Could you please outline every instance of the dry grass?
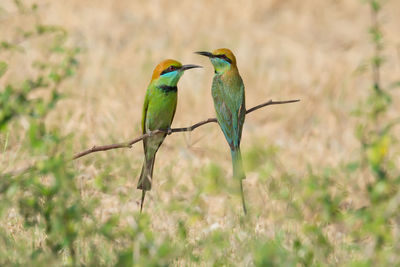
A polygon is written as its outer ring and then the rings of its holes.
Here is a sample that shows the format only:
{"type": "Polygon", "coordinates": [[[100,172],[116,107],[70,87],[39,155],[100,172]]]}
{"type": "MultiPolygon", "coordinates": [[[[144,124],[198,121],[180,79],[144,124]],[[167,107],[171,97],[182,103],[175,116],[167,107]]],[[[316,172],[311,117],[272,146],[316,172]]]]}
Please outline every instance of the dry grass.
{"type": "MultiPolygon", "coordinates": [[[[279,172],[286,171],[300,177],[307,172],[307,166],[335,166],[350,159],[357,153],[359,145],[354,136],[354,120],[350,114],[370,86],[369,72],[356,73],[357,69],[365,63],[372,51],[367,29],[370,22],[369,9],[359,1],[332,0],[320,1],[309,0],[221,1],[216,0],[196,1],[114,1],[44,0],[39,3],[43,23],[61,25],[69,31],[71,41],[84,49],[80,57],[80,72],[62,88],[69,98],[60,102],[48,122],[68,133],[74,133],[75,152],[95,145],[127,140],[139,134],[141,107],[153,67],[164,58],[173,58],[185,63],[202,64],[205,68],[188,71],[180,81],[178,107],[173,126],[180,127],[214,116],[210,90],[213,71],[210,62],[194,54],[194,51],[228,47],[234,51],[246,88],[246,100],[248,108],[267,100],[301,99],[300,103],[265,108],[246,117],[241,150],[247,155],[259,147],[278,147],[276,156],[267,155],[262,159],[276,161],[270,178],[261,177],[260,172],[249,170],[245,186],[248,204],[259,217],[255,231],[272,237],[280,228],[293,233],[301,226],[285,219],[285,206],[268,195],[270,183],[275,182],[281,187],[285,181],[277,181],[279,172]],[[260,181],[268,180],[266,187],[260,186],[260,181]]],[[[224,182],[230,183],[230,156],[222,134],[216,125],[207,125],[190,134],[175,134],[168,137],[158,154],[154,176],[154,185],[145,203],[145,210],[151,215],[153,231],[175,232],[177,220],[162,208],[170,201],[192,202],[202,173],[213,163],[220,165],[227,177],[224,182]]],[[[142,147],[138,144],[132,149],[93,154],[74,163],[79,172],[83,198],[101,196],[102,202],[98,210],[100,218],[107,218],[110,214],[137,211],[140,192],[135,189],[142,162],[142,147]],[[110,190],[103,194],[93,186],[94,178],[106,169],[110,169],[107,179],[110,190]]],[[[237,235],[236,214],[240,214],[239,202],[229,197],[229,190],[216,193],[206,191],[201,193],[197,203],[205,216],[191,225],[190,236],[195,240],[212,227],[233,228],[237,235]],[[230,205],[237,205],[233,212],[230,205]]],[[[400,40],[400,1],[388,1],[383,11],[386,51],[389,55],[398,55],[400,40]]],[[[391,81],[400,76],[400,57],[391,56],[386,58],[382,81],[391,81]]],[[[334,227],[325,230],[333,242],[342,242],[339,229],[334,227]]],[[[348,202],[362,204],[355,186],[348,202]]],[[[336,191],[347,186],[345,177],[338,177],[336,191]]],[[[400,112],[396,93],[393,115],[400,112]]],[[[16,58],[11,68],[16,72],[21,68],[16,58]]],[[[0,162],[4,167],[9,160],[2,158],[0,162]]],[[[306,220],[313,220],[315,214],[311,214],[306,220]]],[[[6,23],[19,23],[10,18],[6,23]]],[[[30,72],[29,68],[24,67],[21,72],[30,72]]],[[[0,28],[6,32],[4,23],[0,28]]],[[[175,215],[184,218],[182,214],[175,215]]]]}

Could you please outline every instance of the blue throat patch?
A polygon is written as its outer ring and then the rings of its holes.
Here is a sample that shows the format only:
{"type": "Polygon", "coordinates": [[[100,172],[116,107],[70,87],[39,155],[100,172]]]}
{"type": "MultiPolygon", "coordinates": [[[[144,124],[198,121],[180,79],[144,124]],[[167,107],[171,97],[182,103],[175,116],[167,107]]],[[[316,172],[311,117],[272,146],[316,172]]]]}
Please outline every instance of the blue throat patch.
{"type": "Polygon", "coordinates": [[[214,67],[215,73],[217,74],[222,73],[227,70],[230,69],[231,65],[230,63],[225,60],[220,58],[215,57],[210,59],[214,67]]]}

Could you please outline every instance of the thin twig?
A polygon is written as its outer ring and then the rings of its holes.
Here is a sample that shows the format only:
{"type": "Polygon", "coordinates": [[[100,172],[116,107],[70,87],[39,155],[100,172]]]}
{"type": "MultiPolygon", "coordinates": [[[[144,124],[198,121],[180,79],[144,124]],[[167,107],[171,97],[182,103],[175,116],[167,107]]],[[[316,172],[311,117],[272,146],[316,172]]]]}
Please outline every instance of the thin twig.
{"type": "Polygon", "coordinates": [[[373,36],[374,50],[374,57],[372,63],[372,72],[374,84],[374,89],[378,91],[381,91],[380,82],[380,75],[381,53],[380,53],[382,49],[381,47],[380,40],[375,36],[380,34],[381,33],[379,27],[380,26],[378,20],[378,12],[371,3],[371,19],[372,23],[371,27],[373,36]]]}
{"type": "MultiPolygon", "coordinates": [[[[199,122],[193,125],[188,127],[167,129],[160,129],[149,132],[138,137],[130,141],[126,142],[107,145],[101,146],[94,146],[90,149],[81,152],[74,155],[73,160],[77,159],[89,154],[97,152],[110,150],[114,149],[125,148],[131,148],[133,144],[134,144],[148,137],[156,135],[161,133],[166,134],[170,134],[180,132],[188,132],[192,131],[201,126],[210,123],[217,123],[217,118],[209,118],[209,119],[199,122]]],[[[247,110],[246,113],[247,114],[266,106],[273,105],[292,103],[301,101],[297,99],[298,100],[279,101],[275,101],[269,100],[268,102],[258,105],[247,110]]]]}

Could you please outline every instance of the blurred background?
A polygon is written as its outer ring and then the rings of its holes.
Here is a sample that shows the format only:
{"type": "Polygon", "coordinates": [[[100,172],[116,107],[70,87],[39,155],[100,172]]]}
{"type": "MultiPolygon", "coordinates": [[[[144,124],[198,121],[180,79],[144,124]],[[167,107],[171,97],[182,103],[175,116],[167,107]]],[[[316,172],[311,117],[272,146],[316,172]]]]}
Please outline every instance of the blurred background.
{"type": "MultiPolygon", "coordinates": [[[[144,96],[154,68],[162,59],[171,58],[186,64],[198,64],[205,67],[186,72],[179,83],[178,106],[172,127],[183,127],[215,116],[211,95],[213,68],[208,59],[194,55],[193,51],[208,51],[223,47],[231,49],[236,56],[239,70],[246,88],[246,104],[248,108],[270,100],[302,99],[299,103],[266,107],[247,116],[242,139],[242,149],[247,175],[244,185],[248,203],[253,214],[251,234],[239,227],[241,209],[238,198],[232,196],[231,161],[229,151],[222,133],[216,125],[208,124],[191,132],[168,136],[157,155],[153,188],[147,195],[145,210],[149,217],[151,230],[174,235],[179,221],[184,221],[188,226],[187,242],[195,242],[216,229],[224,229],[234,240],[220,246],[228,249],[220,258],[233,260],[224,263],[258,264],[255,258],[237,253],[244,239],[259,240],[258,234],[273,239],[281,232],[289,235],[281,242],[292,248],[295,233],[302,228],[305,221],[319,227],[336,251],[326,254],[313,250],[311,264],[326,257],[326,264],[342,264],[351,257],[342,246],[351,245],[355,238],[347,236],[343,221],[335,225],[320,219],[321,209],[306,208],[313,202],[324,201],[319,198],[303,202],[299,200],[314,194],[304,188],[302,181],[315,172],[333,176],[327,192],[334,198],[340,195],[336,209],[351,207],[357,210],[371,203],[366,195],[366,182],[374,180],[374,174],[363,169],[356,172],[355,178],[338,170],[359,156],[362,143],[357,136],[357,124],[360,119],[353,115],[370,93],[372,81],[371,59],[374,55],[374,44],[368,31],[373,23],[369,1],[328,0],[324,1],[304,0],[223,1],[219,0],[190,1],[68,0],[23,1],[23,9],[19,1],[3,0],[0,4],[0,25],[1,39],[19,43],[25,52],[2,52],[1,59],[8,62],[8,70],[0,80],[1,89],[10,81],[22,82],[25,76],[40,72],[33,63],[41,59],[56,60],[57,56],[42,50],[47,37],[20,40],[22,30],[37,24],[61,26],[68,34],[66,44],[80,49],[77,59],[78,66],[72,77],[63,82],[59,89],[64,96],[45,120],[47,127],[70,137],[70,154],[98,145],[127,141],[141,134],[140,123],[144,96]],[[297,202],[296,212],[290,207],[297,202]],[[193,220],[190,214],[197,214],[193,220]]],[[[127,225],[131,214],[137,212],[141,192],[135,189],[143,159],[142,144],[138,143],[131,149],[116,150],[89,155],[72,163],[82,200],[99,199],[93,212],[98,220],[103,222],[115,214],[127,214],[127,225]],[[99,191],[99,183],[105,188],[99,191]]],[[[382,53],[384,61],[380,70],[381,87],[388,86],[400,77],[400,1],[384,1],[379,17],[384,38],[382,53]]],[[[2,133],[2,145],[7,144],[0,158],[0,166],[5,171],[12,171],[34,161],[31,155],[23,152],[22,138],[29,122],[21,118],[19,131],[9,130],[2,133]]],[[[399,91],[392,90],[391,107],[386,110],[385,117],[388,122],[399,114],[399,91]]],[[[21,231],[21,221],[16,218],[6,230],[21,231]]],[[[392,165],[398,165],[400,160],[397,149],[391,156],[392,165]]],[[[192,262],[178,257],[173,263],[178,265],[192,262]]],[[[207,259],[210,264],[216,264],[211,252],[207,259]]],[[[393,136],[399,136],[399,127],[393,129],[393,136]]],[[[362,259],[364,249],[355,252],[362,259]]],[[[57,151],[64,150],[59,143],[57,151]]],[[[316,181],[315,192],[320,189],[316,181]]],[[[305,229],[302,237],[309,235],[305,229]]]]}
{"type": "MultiPolygon", "coordinates": [[[[79,72],[63,89],[70,99],[61,102],[54,121],[64,121],[63,130],[75,134],[77,149],[114,140],[126,140],[139,134],[142,103],[154,66],[166,58],[173,58],[185,63],[195,63],[203,65],[204,69],[187,72],[180,83],[179,103],[174,123],[175,127],[184,126],[215,115],[210,94],[213,71],[209,61],[194,54],[194,51],[228,47],[236,54],[239,69],[246,86],[247,107],[269,100],[301,99],[302,103],[283,106],[269,107],[248,116],[245,128],[243,144],[244,150],[250,146],[253,138],[262,138],[264,143],[280,145],[289,165],[304,169],[306,162],[311,160],[321,163],[334,163],[346,156],[354,145],[353,129],[347,125],[352,119],[348,114],[356,105],[361,96],[365,95],[370,73],[366,72],[359,76],[356,72],[364,64],[372,50],[367,30],[370,23],[370,13],[368,5],[363,5],[358,1],[307,1],[300,3],[295,1],[203,1],[195,3],[184,1],[172,5],[169,1],[82,1],[40,1],[38,12],[43,24],[62,25],[69,33],[69,41],[83,48],[79,60],[79,72]],[[77,146],[82,138],[90,142],[77,146]]],[[[384,9],[385,35],[385,45],[391,54],[398,55],[400,30],[397,15],[400,9],[396,1],[390,1],[384,9]]],[[[216,154],[211,149],[225,140],[217,127],[209,125],[192,133],[193,139],[204,138],[196,145],[207,154],[204,159],[216,154]]],[[[387,62],[383,78],[398,77],[400,70],[399,56],[384,58],[387,62]]],[[[14,17],[6,18],[2,24],[2,32],[12,31],[11,23],[29,23],[29,18],[14,17]]],[[[174,144],[183,142],[184,136],[176,134],[167,139],[164,148],[179,149],[174,144]]],[[[142,154],[139,147],[126,152],[134,158],[142,154]]],[[[19,62],[11,62],[12,67],[30,69],[19,62]]],[[[3,4],[7,12],[13,12],[12,0],[9,7],[3,4]]],[[[9,75],[20,75],[21,71],[9,71],[9,75]]],[[[159,162],[164,162],[163,153],[159,153],[159,162]]]]}

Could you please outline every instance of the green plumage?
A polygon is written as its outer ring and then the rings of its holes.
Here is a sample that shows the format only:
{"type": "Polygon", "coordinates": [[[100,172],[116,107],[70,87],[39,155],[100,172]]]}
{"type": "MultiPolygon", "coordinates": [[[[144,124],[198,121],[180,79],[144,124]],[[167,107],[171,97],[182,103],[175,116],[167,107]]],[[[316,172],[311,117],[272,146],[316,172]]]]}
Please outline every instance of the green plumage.
{"type": "MultiPolygon", "coordinates": [[[[148,87],[143,108],[142,121],[142,129],[143,133],[159,129],[169,129],[172,123],[177,104],[177,90],[172,90],[168,91],[163,89],[158,85],[152,84],[148,87]]],[[[151,182],[156,154],[159,148],[166,136],[165,134],[158,134],[158,135],[147,138],[143,141],[143,145],[145,154],[145,158],[137,188],[147,191],[151,189],[151,182]]]]}
{"type": "Polygon", "coordinates": [[[246,114],[244,85],[236,64],[236,58],[230,50],[225,48],[214,50],[213,53],[202,51],[196,53],[209,58],[214,66],[215,73],[212,85],[212,96],[216,113],[217,120],[230,148],[232,160],[233,177],[239,180],[240,184],[240,190],[243,208],[245,214],[247,213],[243,189],[242,181],[245,177],[240,149],[241,136],[246,114]]]}
{"type": "Polygon", "coordinates": [[[245,95],[243,82],[237,70],[231,70],[223,73],[222,74],[216,73],[213,80],[212,89],[212,94],[218,122],[231,149],[234,177],[243,179],[245,177],[242,166],[242,162],[240,154],[240,143],[242,134],[242,130],[245,118],[246,111],[245,104],[245,95]]]}
{"type": "Polygon", "coordinates": [[[232,159],[233,177],[240,180],[240,190],[244,212],[247,213],[244,197],[242,181],[245,177],[240,149],[241,136],[246,113],[244,84],[237,70],[238,69],[231,69],[221,73],[216,73],[213,80],[212,89],[212,95],[218,122],[222,130],[229,145],[232,159]]]}
{"type": "MultiPolygon", "coordinates": [[[[179,62],[171,59],[167,59],[158,64],[154,70],[150,84],[147,89],[142,114],[142,132],[145,134],[157,130],[165,130],[170,129],[175,114],[177,103],[177,84],[185,70],[201,67],[196,65],[183,65],[179,62]]],[[[151,190],[154,164],[157,151],[165,139],[166,134],[158,134],[148,137],[143,140],[144,154],[144,161],[138,183],[137,188],[142,190],[142,197],[140,207],[140,211],[142,211],[146,191],[151,190]]]]}

